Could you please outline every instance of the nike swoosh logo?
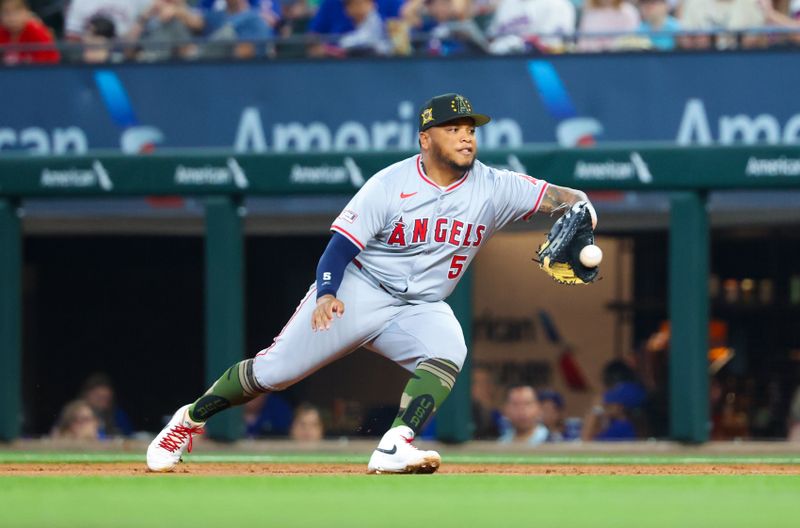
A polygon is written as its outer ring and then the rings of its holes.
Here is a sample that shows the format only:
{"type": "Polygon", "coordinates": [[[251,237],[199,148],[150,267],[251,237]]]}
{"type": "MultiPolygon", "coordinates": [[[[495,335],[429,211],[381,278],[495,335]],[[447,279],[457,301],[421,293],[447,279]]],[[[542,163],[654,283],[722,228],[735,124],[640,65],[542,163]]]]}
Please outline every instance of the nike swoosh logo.
{"type": "Polygon", "coordinates": [[[387,455],[392,455],[396,453],[397,452],[397,448],[396,443],[391,450],[387,450],[379,448],[376,448],[376,450],[382,453],[389,454],[387,455]]]}
{"type": "Polygon", "coordinates": [[[417,192],[409,193],[408,194],[404,193],[401,192],[400,197],[401,199],[405,199],[413,196],[417,194],[417,192]]]}

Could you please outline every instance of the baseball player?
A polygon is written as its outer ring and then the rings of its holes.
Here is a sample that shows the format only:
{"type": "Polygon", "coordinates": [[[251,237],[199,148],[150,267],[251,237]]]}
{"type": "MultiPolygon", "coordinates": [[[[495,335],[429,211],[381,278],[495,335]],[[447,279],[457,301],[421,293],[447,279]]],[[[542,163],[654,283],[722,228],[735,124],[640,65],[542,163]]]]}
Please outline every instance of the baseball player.
{"type": "MultiPolygon", "coordinates": [[[[191,404],[181,406],[147,449],[147,466],[154,471],[172,471],[207,420],[220,411],[244,403],[265,392],[280,391],[362,346],[394,361],[412,373],[400,399],[399,411],[391,428],[384,434],[368,463],[369,473],[432,473],[440,467],[440,455],[434,451],[418,450],[411,442],[444,401],[455,383],[467,352],[462,330],[450,307],[444,302],[480,249],[494,233],[510,222],[529,219],[536,212],[554,213],[588,198],[583,192],[553,185],[523,174],[492,168],[477,161],[476,128],[490,122],[490,117],[474,112],[469,100],[453,92],[429,99],[418,112],[420,153],[383,169],[366,182],[332,224],[332,237],[318,264],[316,278],[294,313],[270,347],[228,369],[205,394],[191,404]]],[[[596,223],[596,215],[591,207],[593,227],[596,223]]]]}

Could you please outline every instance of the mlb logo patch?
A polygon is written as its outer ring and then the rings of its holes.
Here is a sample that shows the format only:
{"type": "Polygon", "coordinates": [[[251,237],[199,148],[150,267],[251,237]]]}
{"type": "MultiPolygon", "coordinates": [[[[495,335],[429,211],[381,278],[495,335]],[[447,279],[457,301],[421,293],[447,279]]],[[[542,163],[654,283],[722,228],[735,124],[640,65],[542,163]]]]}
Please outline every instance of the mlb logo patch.
{"type": "Polygon", "coordinates": [[[344,210],[339,216],[339,218],[347,222],[352,224],[357,219],[358,215],[358,214],[350,210],[344,210]]]}

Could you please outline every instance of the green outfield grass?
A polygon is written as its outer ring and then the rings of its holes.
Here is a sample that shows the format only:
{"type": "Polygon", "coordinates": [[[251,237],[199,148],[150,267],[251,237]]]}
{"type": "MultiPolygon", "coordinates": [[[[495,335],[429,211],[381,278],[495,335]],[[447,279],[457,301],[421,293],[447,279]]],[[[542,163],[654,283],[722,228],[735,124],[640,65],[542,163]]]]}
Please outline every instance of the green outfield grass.
{"type": "MultiPolygon", "coordinates": [[[[800,476],[560,476],[478,475],[382,476],[355,475],[206,477],[197,475],[85,476],[0,476],[0,527],[72,528],[115,527],[193,527],[237,528],[251,525],[274,527],[460,527],[578,527],[605,528],[766,527],[775,528],[800,526],[800,476]]],[[[86,464],[101,461],[137,461],[142,456],[1,453],[0,462],[71,462],[86,464]]],[[[308,456],[257,457],[236,455],[192,456],[193,463],[204,461],[364,462],[364,457],[308,456]]],[[[482,462],[526,461],[554,463],[553,457],[447,456],[447,462],[482,462]]],[[[797,464],[777,457],[738,457],[728,463],[764,463],[797,464]]],[[[647,457],[652,463],[697,463],[697,459],[663,457],[647,457]]],[[[639,457],[603,457],[614,463],[643,463],[639,457]]],[[[569,457],[573,462],[598,463],[598,457],[569,457]]],[[[709,457],[719,464],[721,457],[709,457]]]]}
{"type": "Polygon", "coordinates": [[[0,479],[0,525],[7,527],[194,527],[213,526],[224,528],[252,525],[291,527],[385,526],[390,527],[430,526],[445,527],[483,526],[612,527],[796,527],[800,518],[800,478],[778,476],[704,477],[608,476],[537,477],[473,475],[378,477],[358,476],[270,477],[236,477],[218,478],[155,476],[151,478],[111,477],[9,477],[0,479]]]}

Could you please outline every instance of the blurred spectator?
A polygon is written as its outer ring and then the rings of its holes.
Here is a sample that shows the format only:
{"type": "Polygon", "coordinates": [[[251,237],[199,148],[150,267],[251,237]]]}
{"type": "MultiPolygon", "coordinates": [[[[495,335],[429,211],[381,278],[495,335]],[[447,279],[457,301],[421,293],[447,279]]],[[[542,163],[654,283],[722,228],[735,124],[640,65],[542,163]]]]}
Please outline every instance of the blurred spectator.
{"type": "Polygon", "coordinates": [[[638,382],[638,376],[632,367],[624,359],[615,359],[606,363],[603,368],[602,377],[604,388],[607,390],[615,386],[620,383],[627,382],[638,382]]]}
{"type": "Polygon", "coordinates": [[[500,424],[502,416],[497,407],[497,396],[498,388],[493,373],[486,367],[475,366],[472,371],[472,384],[471,388],[472,404],[472,415],[475,428],[473,435],[475,439],[497,439],[500,434],[500,424]]]}
{"type": "MultiPolygon", "coordinates": [[[[760,0],[684,0],[681,10],[680,20],[683,29],[693,31],[734,31],[765,26],[765,15],[760,0]]],[[[711,46],[713,40],[707,35],[696,35],[683,39],[684,46],[695,48],[706,48],[711,46]]],[[[729,48],[735,46],[735,38],[723,35],[716,38],[716,47],[721,48],[729,48]]],[[[757,46],[764,40],[763,36],[755,35],[743,36],[742,44],[747,47],[757,46]]]]}
{"type": "MultiPolygon", "coordinates": [[[[791,29],[800,29],[800,0],[792,0],[786,8],[786,13],[777,9],[770,0],[760,0],[759,4],[764,14],[765,22],[772,26],[791,29]]],[[[795,32],[787,36],[785,39],[796,44],[800,44],[800,33],[795,32]]]]}
{"type": "MultiPolygon", "coordinates": [[[[671,330],[669,321],[662,321],[656,331],[650,335],[643,346],[638,359],[641,376],[640,380],[648,390],[649,396],[646,406],[648,417],[648,426],[647,435],[661,437],[668,435],[669,411],[669,349],[671,330]]],[[[728,324],[722,320],[714,319],[709,322],[708,330],[710,353],[716,348],[728,348],[728,324]]],[[[712,412],[721,411],[721,403],[716,406],[712,400],[712,412]]]]}
{"type": "Polygon", "coordinates": [[[309,50],[309,55],[318,57],[329,56],[333,57],[356,56],[387,55],[392,52],[392,46],[383,20],[378,13],[375,0],[344,0],[346,16],[354,28],[339,36],[333,44],[327,41],[312,46],[309,50]]]}
{"type": "Polygon", "coordinates": [[[711,376],[709,380],[709,394],[710,412],[711,426],[710,439],[715,440],[722,439],[721,427],[722,413],[725,401],[724,400],[725,392],[721,381],[718,376],[711,376]]]}
{"type": "MultiPolygon", "coordinates": [[[[474,429],[473,434],[473,440],[497,440],[508,421],[497,408],[498,388],[494,374],[490,368],[476,365],[472,370],[471,396],[472,400],[471,409],[474,429]]],[[[436,440],[437,417],[433,416],[417,436],[419,439],[436,440]]]]}
{"type": "Polygon", "coordinates": [[[127,414],[115,405],[115,395],[111,380],[106,374],[96,373],[87,378],[82,388],[80,396],[93,411],[98,419],[98,430],[101,438],[116,436],[129,436],[134,432],[127,414]]]}
{"type": "Polygon", "coordinates": [[[428,53],[436,55],[450,55],[462,53],[472,50],[487,50],[488,44],[480,29],[473,19],[464,10],[464,5],[459,3],[455,0],[410,0],[401,8],[402,15],[407,24],[418,34],[428,37],[425,48],[428,53]]]}
{"type": "MultiPolygon", "coordinates": [[[[352,18],[346,12],[343,0],[323,0],[316,14],[310,23],[309,28],[309,32],[325,35],[340,35],[355,30],[355,25],[352,18]]],[[[377,11],[381,18],[385,20],[398,17],[403,0],[377,0],[377,11]]]]}
{"type": "Polygon", "coordinates": [[[18,49],[15,45],[29,46],[53,43],[54,39],[50,30],[40,22],[30,10],[24,0],[0,0],[0,54],[4,63],[8,65],[23,63],[57,63],[60,59],[60,55],[55,47],[37,47],[25,49],[18,49]]]}
{"type": "Polygon", "coordinates": [[[285,37],[304,34],[308,31],[308,27],[315,12],[316,8],[316,3],[312,4],[312,0],[282,0],[280,5],[281,9],[280,14],[280,36],[285,37]]]}
{"type": "Polygon", "coordinates": [[[321,417],[318,409],[310,404],[301,404],[295,410],[295,414],[290,431],[290,438],[295,441],[300,442],[317,442],[323,439],[324,433],[324,429],[321,417]]]}
{"type": "Polygon", "coordinates": [[[781,381],[778,375],[774,374],[768,379],[761,378],[757,381],[755,376],[749,376],[746,385],[750,392],[749,423],[749,431],[751,436],[759,438],[780,438],[786,435],[786,422],[785,407],[781,381]]]}
{"type": "Polygon", "coordinates": [[[195,22],[186,0],[154,0],[152,5],[138,20],[131,33],[132,38],[137,39],[141,45],[140,59],[149,61],[162,60],[175,57],[184,58],[190,58],[196,54],[196,47],[189,42],[193,37],[190,23],[195,22]],[[177,43],[173,46],[168,44],[177,43]]]}
{"type": "Polygon", "coordinates": [[[153,0],[72,0],[67,7],[65,19],[65,35],[68,40],[79,41],[88,25],[89,20],[98,15],[102,15],[113,21],[117,36],[126,38],[133,29],[136,21],[150,6],[153,0]]]}
{"type": "Polygon", "coordinates": [[[96,440],[100,438],[98,418],[87,403],[82,400],[75,400],[68,403],[62,410],[58,420],[53,428],[52,437],[57,438],[80,440],[96,440]]]}
{"type": "Polygon", "coordinates": [[[727,375],[720,383],[715,377],[711,379],[710,402],[712,423],[711,440],[728,440],[741,439],[750,437],[749,413],[750,409],[750,399],[739,380],[735,376],[727,375]]]}
{"type": "Polygon", "coordinates": [[[632,34],[637,31],[641,23],[638,11],[632,4],[623,0],[587,0],[582,13],[579,29],[582,35],[578,43],[579,50],[592,52],[618,49],[625,46],[631,37],[621,36],[585,36],[585,34],[598,33],[627,33],[632,34]]]}
{"type": "Polygon", "coordinates": [[[525,385],[519,386],[513,386],[508,389],[504,410],[504,414],[510,424],[511,428],[503,433],[499,439],[499,443],[510,444],[525,444],[533,446],[541,444],[548,439],[548,429],[540,423],[541,417],[541,410],[535,390],[531,386],[525,385]]]}
{"type": "MultiPolygon", "coordinates": [[[[331,414],[327,430],[332,436],[349,436],[359,431],[364,420],[364,411],[362,403],[356,400],[350,400],[336,396],[331,403],[331,414]]],[[[395,419],[392,415],[389,424],[395,419]]]]}
{"type": "MultiPolygon", "coordinates": [[[[225,0],[225,10],[211,10],[203,11],[200,24],[194,24],[193,29],[201,30],[203,35],[211,40],[226,41],[241,39],[248,40],[263,40],[272,36],[272,31],[257,11],[251,8],[248,0],[225,0]]],[[[238,43],[234,48],[233,55],[237,58],[248,58],[260,53],[264,49],[251,42],[238,43]]]]}
{"type": "MultiPolygon", "coordinates": [[[[266,24],[272,28],[276,28],[280,22],[281,14],[281,6],[279,0],[248,0],[249,5],[260,15],[266,24]]],[[[197,6],[204,10],[213,10],[222,11],[226,9],[225,0],[200,0],[197,6]]]]}
{"type": "Polygon", "coordinates": [[[41,22],[53,32],[53,36],[57,41],[61,39],[61,31],[64,25],[64,13],[66,0],[25,0],[31,10],[41,22]]]}
{"type": "Polygon", "coordinates": [[[244,419],[246,427],[246,435],[251,438],[257,438],[267,436],[284,436],[288,435],[292,422],[293,412],[291,407],[281,395],[274,393],[270,393],[258,397],[244,404],[244,419]]]}
{"type": "Polygon", "coordinates": [[[631,419],[631,413],[644,403],[646,395],[643,387],[637,383],[631,382],[625,382],[619,384],[607,391],[586,415],[581,435],[584,441],[609,441],[634,440],[637,436],[635,428],[631,419]]]}
{"type": "Polygon", "coordinates": [[[788,427],[788,441],[800,442],[800,386],[795,391],[791,402],[788,427]]]}
{"type": "Polygon", "coordinates": [[[576,440],[575,431],[569,431],[565,428],[564,405],[563,397],[557,391],[551,390],[539,390],[538,397],[541,408],[541,421],[548,431],[547,442],[556,442],[576,440]]]}
{"type": "Polygon", "coordinates": [[[182,23],[189,28],[192,32],[200,34],[216,44],[207,44],[203,46],[202,55],[206,58],[224,58],[230,56],[237,58],[251,58],[264,52],[264,46],[253,42],[245,42],[233,43],[237,40],[257,41],[266,39],[272,36],[272,30],[264,21],[257,11],[253,10],[247,0],[225,0],[225,8],[221,10],[208,10],[202,11],[186,8],[177,10],[177,15],[182,23]]]}
{"type": "Polygon", "coordinates": [[[673,50],[676,46],[675,38],[672,33],[681,32],[681,27],[680,22],[674,17],[670,15],[670,9],[666,0],[639,0],[639,9],[642,21],[639,30],[644,33],[647,34],[653,47],[660,50],[673,50]]]}
{"type": "Polygon", "coordinates": [[[391,48],[383,21],[378,13],[376,4],[374,0],[344,0],[346,14],[351,20],[355,29],[342,35],[338,42],[338,46],[350,54],[383,55],[389,54],[391,48]]]}
{"type": "Polygon", "coordinates": [[[88,21],[87,26],[82,35],[81,42],[83,45],[82,58],[83,62],[95,64],[109,62],[112,57],[112,50],[113,42],[116,36],[116,32],[113,21],[105,15],[96,15],[88,21]]]}
{"type": "Polygon", "coordinates": [[[501,0],[465,0],[465,4],[469,5],[469,9],[472,15],[477,18],[481,18],[493,15],[497,8],[501,0]]]}
{"type": "Polygon", "coordinates": [[[529,48],[551,50],[557,50],[563,47],[563,39],[560,37],[574,34],[576,19],[575,6],[568,0],[501,0],[486,33],[491,38],[490,52],[496,54],[520,53],[529,48]]]}

